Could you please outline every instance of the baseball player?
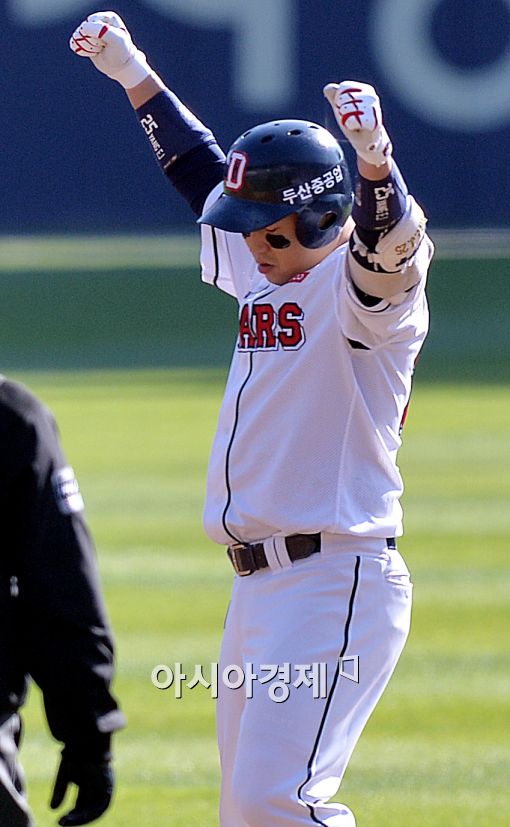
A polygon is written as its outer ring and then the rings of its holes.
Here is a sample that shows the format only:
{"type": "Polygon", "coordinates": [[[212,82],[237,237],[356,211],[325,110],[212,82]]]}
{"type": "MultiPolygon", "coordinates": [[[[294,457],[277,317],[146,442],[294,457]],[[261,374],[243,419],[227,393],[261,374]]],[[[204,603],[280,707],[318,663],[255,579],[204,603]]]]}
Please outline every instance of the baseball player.
{"type": "Polygon", "coordinates": [[[239,329],[209,464],[204,523],[210,539],[226,546],[236,574],[222,643],[217,721],[222,773],[220,820],[222,827],[285,827],[318,824],[334,827],[354,827],[354,816],[347,806],[332,802],[357,741],[397,663],[409,630],[412,585],[395,539],[402,534],[402,482],[396,462],[414,365],[427,331],[426,276],[432,252],[423,211],[410,194],[395,162],[376,91],[369,85],[353,81],[328,84],[323,91],[343,133],[356,150],[358,169],[354,205],[349,173],[340,145],[323,126],[300,120],[277,120],[248,129],[233,143],[225,159],[212,133],[168,89],[133,43],[123,21],[111,11],[90,15],[72,34],[71,49],[124,87],[165,174],[200,218],[202,279],[238,299],[239,329]]]}
{"type": "Polygon", "coordinates": [[[110,804],[114,783],[111,761],[111,734],[124,725],[124,717],[110,691],[113,674],[113,640],[102,598],[93,544],[83,516],[83,502],[74,473],[64,457],[55,422],[49,411],[26,387],[0,376],[0,442],[3,460],[0,466],[0,513],[2,529],[0,571],[0,827],[34,827],[25,794],[23,774],[17,758],[21,732],[19,710],[24,703],[30,678],[34,679],[42,691],[48,724],[54,737],[64,745],[51,799],[52,809],[61,807],[70,784],[78,786],[76,804],[60,818],[60,825],[83,825],[100,817],[110,804]]]}

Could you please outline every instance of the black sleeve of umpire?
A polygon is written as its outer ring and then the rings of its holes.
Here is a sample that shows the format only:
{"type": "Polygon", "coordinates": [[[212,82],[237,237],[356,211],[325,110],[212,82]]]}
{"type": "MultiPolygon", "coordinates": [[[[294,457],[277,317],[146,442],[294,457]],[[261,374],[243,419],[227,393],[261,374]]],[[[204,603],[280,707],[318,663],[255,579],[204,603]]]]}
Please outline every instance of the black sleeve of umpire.
{"type": "Polygon", "coordinates": [[[64,456],[55,422],[49,410],[24,387],[12,382],[3,382],[0,386],[0,399],[4,422],[8,410],[9,442],[5,449],[7,465],[11,468],[5,528],[11,568],[17,579],[20,644],[24,653],[26,669],[42,690],[49,727],[54,737],[69,746],[96,756],[108,750],[109,734],[125,725],[124,718],[110,690],[114,669],[114,644],[102,596],[94,548],[83,514],[83,505],[74,475],[64,456]]]}

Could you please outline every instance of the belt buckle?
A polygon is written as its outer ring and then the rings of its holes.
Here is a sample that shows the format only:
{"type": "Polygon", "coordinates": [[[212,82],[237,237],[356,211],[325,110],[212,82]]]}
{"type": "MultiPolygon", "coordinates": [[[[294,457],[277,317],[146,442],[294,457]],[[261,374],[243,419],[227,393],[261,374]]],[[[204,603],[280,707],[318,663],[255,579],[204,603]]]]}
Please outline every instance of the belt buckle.
{"type": "Polygon", "coordinates": [[[236,543],[228,546],[228,554],[236,574],[241,577],[251,575],[256,569],[255,562],[252,549],[251,549],[250,544],[236,543]],[[241,550],[247,553],[250,559],[251,568],[243,569],[240,565],[236,553],[236,552],[241,550]]]}

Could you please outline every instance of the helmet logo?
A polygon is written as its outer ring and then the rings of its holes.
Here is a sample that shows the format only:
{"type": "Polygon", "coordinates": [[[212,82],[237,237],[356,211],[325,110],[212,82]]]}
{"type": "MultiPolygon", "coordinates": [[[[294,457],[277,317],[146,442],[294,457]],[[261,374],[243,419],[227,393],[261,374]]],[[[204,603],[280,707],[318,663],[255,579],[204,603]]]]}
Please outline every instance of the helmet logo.
{"type": "Polygon", "coordinates": [[[234,191],[242,189],[244,185],[246,168],[248,161],[248,157],[245,153],[238,151],[233,151],[230,156],[227,174],[225,182],[227,188],[234,191]]]}

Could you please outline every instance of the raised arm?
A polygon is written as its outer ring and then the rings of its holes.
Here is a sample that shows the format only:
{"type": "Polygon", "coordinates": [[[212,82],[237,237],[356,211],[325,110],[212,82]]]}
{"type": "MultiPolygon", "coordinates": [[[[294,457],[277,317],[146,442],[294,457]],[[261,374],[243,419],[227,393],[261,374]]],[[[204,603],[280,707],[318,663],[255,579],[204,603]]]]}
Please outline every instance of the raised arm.
{"type": "Polygon", "coordinates": [[[358,175],[352,216],[356,225],[350,239],[350,273],[359,297],[367,306],[374,305],[384,298],[398,304],[417,281],[417,276],[412,266],[414,256],[425,234],[426,219],[421,208],[409,193],[401,173],[392,156],[393,148],[384,124],[378,95],[372,86],[356,81],[344,81],[339,84],[328,84],[323,91],[332,108],[340,128],[357,153],[358,175]]]}
{"type": "Polygon", "coordinates": [[[159,166],[174,186],[188,202],[195,213],[200,215],[206,198],[215,185],[222,180],[225,156],[212,133],[179,99],[164,83],[149,64],[144,53],[136,47],[123,21],[114,11],[104,11],[90,15],[75,31],[70,40],[70,47],[77,55],[88,58],[100,72],[117,81],[123,86],[150,143],[159,166]]]}

